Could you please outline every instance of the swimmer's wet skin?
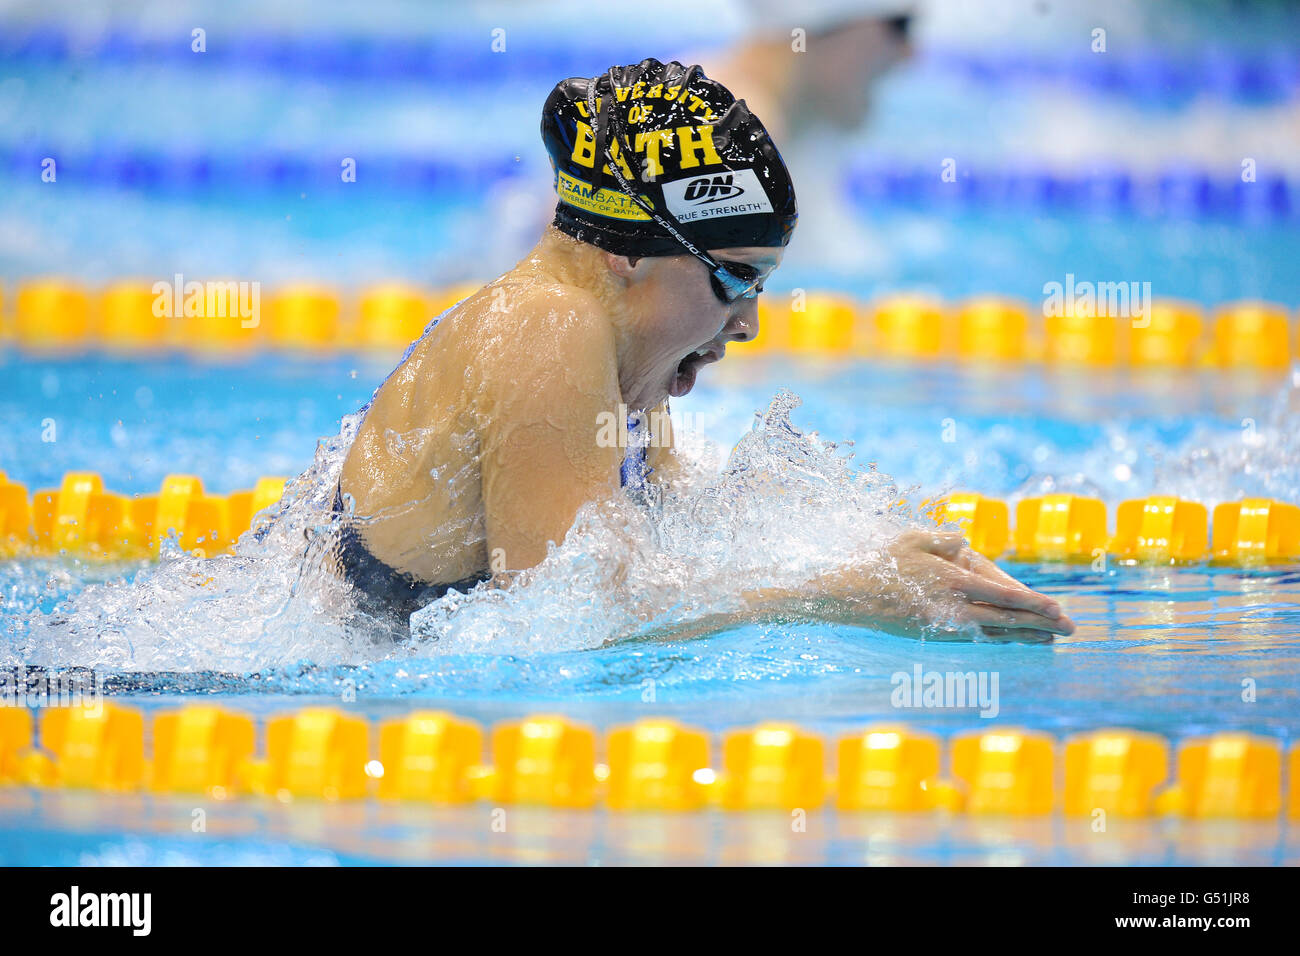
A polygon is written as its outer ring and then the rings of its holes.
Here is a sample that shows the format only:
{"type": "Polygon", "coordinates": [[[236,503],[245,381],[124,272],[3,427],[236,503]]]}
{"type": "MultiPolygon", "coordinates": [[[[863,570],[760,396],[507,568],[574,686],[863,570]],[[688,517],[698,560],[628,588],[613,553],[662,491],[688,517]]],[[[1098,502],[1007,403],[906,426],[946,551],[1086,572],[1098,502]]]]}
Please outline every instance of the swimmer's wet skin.
{"type": "MultiPolygon", "coordinates": [[[[649,59],[593,78],[559,82],[543,107],[542,136],[552,161],[559,200],[553,223],[522,262],[435,321],[375,394],[341,471],[339,503],[351,531],[336,560],[341,570],[371,600],[466,588],[496,572],[529,569],[545,559],[549,542],[562,542],[581,505],[620,495],[620,476],[629,474],[617,443],[597,441],[598,423],[624,408],[666,415],[668,399],[689,393],[702,369],[724,357],[728,343],[749,341],[758,334],[757,295],[782,258],[796,221],[795,195],[787,169],[768,133],[743,102],[696,68],[649,59]]],[[[723,627],[766,617],[811,615],[910,636],[943,629],[952,619],[996,639],[1047,639],[1074,629],[1055,601],[1030,590],[967,547],[960,535],[919,530],[904,533],[885,548],[793,590],[768,589],[744,594],[745,611],[709,625],[723,627]]],[[[638,471],[655,484],[670,486],[679,472],[669,430],[638,471]]],[[[409,617],[412,605],[402,600],[393,615],[409,617]]]]}

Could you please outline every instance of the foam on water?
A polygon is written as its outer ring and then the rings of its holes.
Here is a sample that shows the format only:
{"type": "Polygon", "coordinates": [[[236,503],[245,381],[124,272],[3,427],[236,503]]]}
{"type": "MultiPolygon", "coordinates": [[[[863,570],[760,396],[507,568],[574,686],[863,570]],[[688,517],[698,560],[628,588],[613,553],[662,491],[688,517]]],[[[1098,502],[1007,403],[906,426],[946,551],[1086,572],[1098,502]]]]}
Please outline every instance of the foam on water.
{"type": "MultiPolygon", "coordinates": [[[[1032,476],[1006,497],[1013,503],[1024,497],[1060,491],[1103,498],[1112,506],[1125,499],[1153,494],[1170,495],[1211,505],[1254,497],[1300,502],[1300,366],[1291,372],[1287,384],[1277,390],[1260,414],[1240,418],[1236,428],[1218,421],[1201,421],[1176,445],[1161,439],[1158,426],[1150,422],[1117,422],[1109,425],[1100,441],[1082,451],[1054,454],[1051,471],[1032,476]]],[[[1230,387],[1233,381],[1226,377],[1210,386],[1230,387]]]]}
{"type": "Polygon", "coordinates": [[[280,504],[259,515],[232,554],[201,560],[168,544],[158,565],[141,570],[133,579],[92,583],[48,614],[38,614],[12,649],[18,663],[151,671],[215,670],[244,674],[301,662],[348,663],[452,651],[533,652],[593,648],[618,639],[675,631],[739,610],[742,589],[800,586],[818,573],[880,548],[906,526],[910,517],[892,480],[871,468],[859,469],[842,449],[792,425],[789,415],[800,399],[783,390],[716,472],[721,450],[706,445],[683,451],[691,478],[673,495],[646,495],[584,506],[565,540],[537,568],[518,574],[507,587],[482,586],[465,595],[455,591],[412,616],[412,640],[394,645],[388,627],[360,611],[329,560],[343,517],[332,510],[343,459],[359,426],[360,414],[346,418],[338,435],[320,442],[312,468],[290,483],[280,504]]]}
{"type": "Polygon", "coordinates": [[[856,562],[879,549],[907,526],[910,516],[893,481],[873,468],[856,469],[849,453],[793,426],[789,415],[800,399],[782,390],[732,451],[721,473],[699,474],[682,490],[638,504],[622,501],[584,507],[563,544],[553,549],[544,563],[519,576],[512,587],[466,597],[451,595],[412,616],[413,633],[457,651],[527,652],[599,646],[617,638],[691,633],[743,610],[742,591],[767,588],[797,589],[823,571],[856,562]]]}
{"type": "MultiPolygon", "coordinates": [[[[337,436],[320,441],[313,466],[288,485],[283,501],[258,517],[230,555],[203,560],[166,545],[162,560],[127,579],[55,562],[14,562],[11,589],[38,606],[41,592],[81,589],[50,613],[33,612],[30,622],[10,623],[10,640],[0,650],[0,664],[78,665],[125,671],[220,671],[245,674],[302,664],[354,664],[460,654],[524,654],[582,650],[629,638],[689,636],[714,630],[741,608],[740,592],[764,587],[797,589],[821,573],[846,563],[869,563],[883,545],[906,527],[922,522],[904,503],[947,489],[899,489],[889,476],[854,462],[845,449],[791,424],[798,397],[782,390],[730,453],[694,433],[680,436],[689,479],[671,493],[584,506],[567,536],[538,567],[519,574],[505,587],[482,586],[467,594],[452,592],[412,616],[412,640],[394,644],[389,626],[362,613],[329,560],[343,518],[332,507],[342,462],[360,424],[360,414],[346,417],[337,436]]],[[[1277,395],[1270,412],[1236,433],[1200,428],[1176,447],[1145,445],[1151,489],[1213,504],[1250,495],[1300,499],[1300,438],[1294,425],[1300,385],[1294,380],[1277,395]]],[[[1106,478],[1121,449],[1131,451],[1142,438],[1117,426],[1108,461],[1102,448],[1029,480],[1015,496],[1066,489],[1115,499],[1106,478]],[[1091,485],[1082,474],[1100,475],[1100,485],[1091,485]]],[[[917,602],[930,601],[936,636],[967,635],[961,621],[920,592],[911,594],[917,602]]],[[[877,574],[891,574],[888,559],[879,559],[877,574]]]]}
{"type": "Polygon", "coordinates": [[[288,485],[280,503],[258,515],[231,554],[205,559],[183,553],[173,540],[164,543],[160,562],[127,579],[90,584],[48,614],[36,614],[26,637],[17,643],[17,659],[30,664],[133,670],[216,670],[245,673],[298,660],[333,661],[353,659],[367,642],[349,620],[347,592],[326,565],[330,540],[337,532],[339,517],[331,510],[341,464],[361,419],[358,413],[344,419],[338,436],[319,442],[313,466],[288,485]]]}
{"type": "Polygon", "coordinates": [[[1187,450],[1177,454],[1157,454],[1154,471],[1154,484],[1165,493],[1206,501],[1230,501],[1248,497],[1268,497],[1291,502],[1300,501],[1300,409],[1300,369],[1293,369],[1287,388],[1280,389],[1267,413],[1259,419],[1243,418],[1239,434],[1212,433],[1202,425],[1183,446],[1187,450]]]}

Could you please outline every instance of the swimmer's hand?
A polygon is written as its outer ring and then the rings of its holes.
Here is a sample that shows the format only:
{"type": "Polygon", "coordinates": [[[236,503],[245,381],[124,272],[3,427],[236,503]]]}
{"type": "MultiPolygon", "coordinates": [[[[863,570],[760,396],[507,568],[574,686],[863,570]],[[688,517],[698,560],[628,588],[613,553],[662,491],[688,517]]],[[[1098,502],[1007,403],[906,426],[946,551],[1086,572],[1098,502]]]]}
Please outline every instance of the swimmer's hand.
{"type": "Polygon", "coordinates": [[[1073,633],[1075,627],[1056,601],[1028,588],[967,546],[963,537],[958,533],[912,530],[902,534],[866,563],[826,574],[817,581],[818,588],[834,607],[832,617],[860,622],[889,633],[915,637],[936,637],[952,631],[954,624],[976,625],[985,636],[999,640],[1042,641],[1073,633]]]}
{"type": "Polygon", "coordinates": [[[710,615],[658,630],[660,640],[704,636],[734,626],[761,621],[800,619],[820,620],[866,627],[902,636],[933,639],[962,639],[972,626],[985,636],[998,641],[1051,641],[1055,635],[1071,635],[1076,627],[1055,601],[1028,588],[967,546],[960,533],[911,530],[856,562],[825,573],[799,587],[764,588],[741,592],[744,611],[710,615]]]}

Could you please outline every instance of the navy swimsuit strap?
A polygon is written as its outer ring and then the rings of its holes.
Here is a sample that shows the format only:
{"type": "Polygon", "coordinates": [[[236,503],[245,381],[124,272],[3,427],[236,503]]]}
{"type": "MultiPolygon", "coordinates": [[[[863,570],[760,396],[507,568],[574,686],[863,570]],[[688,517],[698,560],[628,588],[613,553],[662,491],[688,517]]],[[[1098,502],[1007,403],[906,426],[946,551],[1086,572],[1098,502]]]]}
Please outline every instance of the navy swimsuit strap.
{"type": "Polygon", "coordinates": [[[628,445],[624,458],[620,466],[620,486],[633,492],[644,492],[647,487],[647,479],[654,469],[648,467],[647,453],[648,439],[641,436],[640,429],[645,428],[644,413],[632,413],[627,416],[628,445]]]}

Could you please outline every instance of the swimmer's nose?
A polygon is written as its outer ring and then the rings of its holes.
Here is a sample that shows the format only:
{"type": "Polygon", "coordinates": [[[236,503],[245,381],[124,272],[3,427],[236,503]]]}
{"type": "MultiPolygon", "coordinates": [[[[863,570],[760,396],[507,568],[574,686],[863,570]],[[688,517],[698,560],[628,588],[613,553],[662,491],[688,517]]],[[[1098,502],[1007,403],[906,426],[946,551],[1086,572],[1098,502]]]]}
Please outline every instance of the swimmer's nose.
{"type": "Polygon", "coordinates": [[[757,337],[759,330],[759,322],[757,304],[755,299],[741,299],[743,304],[739,310],[733,314],[723,332],[724,337],[730,341],[747,342],[751,341],[757,337]]]}

